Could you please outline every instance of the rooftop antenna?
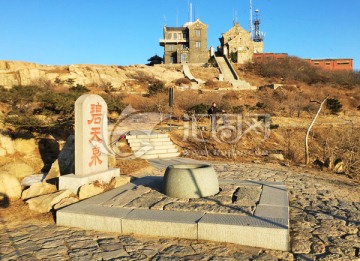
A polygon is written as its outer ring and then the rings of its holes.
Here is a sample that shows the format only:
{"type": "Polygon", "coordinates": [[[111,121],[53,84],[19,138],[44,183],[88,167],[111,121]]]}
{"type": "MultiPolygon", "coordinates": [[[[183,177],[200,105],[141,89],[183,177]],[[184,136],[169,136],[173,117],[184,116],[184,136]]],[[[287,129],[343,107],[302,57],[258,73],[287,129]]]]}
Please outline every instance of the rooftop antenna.
{"type": "Polygon", "coordinates": [[[176,14],[176,27],[178,27],[178,19],[179,21],[178,16],[178,9],[177,7],[176,14]]]}
{"type": "Polygon", "coordinates": [[[192,10],[192,4],[189,0],[189,22],[192,22],[193,17],[192,10]]]}
{"type": "Polygon", "coordinates": [[[238,21],[238,17],[237,10],[233,9],[233,25],[235,25],[238,21]]]}
{"type": "Polygon", "coordinates": [[[260,12],[257,8],[255,11],[256,15],[255,22],[254,20],[255,30],[255,34],[253,40],[253,41],[258,42],[262,42],[264,39],[265,34],[262,32],[260,32],[260,23],[259,12],[260,12]]]}

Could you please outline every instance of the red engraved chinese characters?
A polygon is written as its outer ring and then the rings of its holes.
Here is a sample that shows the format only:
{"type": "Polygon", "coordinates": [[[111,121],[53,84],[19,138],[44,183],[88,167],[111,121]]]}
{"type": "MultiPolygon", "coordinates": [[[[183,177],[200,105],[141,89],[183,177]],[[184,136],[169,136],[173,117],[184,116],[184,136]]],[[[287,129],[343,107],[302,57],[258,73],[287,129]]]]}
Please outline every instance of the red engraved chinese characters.
{"type": "Polygon", "coordinates": [[[89,126],[91,124],[99,124],[101,123],[101,119],[102,113],[101,115],[102,105],[99,104],[99,102],[96,104],[91,104],[91,108],[90,112],[91,118],[88,122],[89,126]]]}
{"type": "Polygon", "coordinates": [[[103,161],[101,159],[101,154],[100,147],[93,144],[96,143],[102,143],[101,134],[102,109],[102,105],[100,105],[98,101],[96,104],[91,104],[90,107],[90,114],[91,118],[87,121],[88,125],[91,125],[89,142],[95,146],[92,149],[91,161],[89,163],[89,167],[99,165],[97,164],[101,165],[103,161]]]}
{"type": "Polygon", "coordinates": [[[96,167],[97,163],[100,165],[102,164],[102,160],[100,158],[101,155],[100,148],[95,146],[95,147],[92,148],[92,152],[91,161],[89,164],[90,167],[94,164],[96,167]]]}

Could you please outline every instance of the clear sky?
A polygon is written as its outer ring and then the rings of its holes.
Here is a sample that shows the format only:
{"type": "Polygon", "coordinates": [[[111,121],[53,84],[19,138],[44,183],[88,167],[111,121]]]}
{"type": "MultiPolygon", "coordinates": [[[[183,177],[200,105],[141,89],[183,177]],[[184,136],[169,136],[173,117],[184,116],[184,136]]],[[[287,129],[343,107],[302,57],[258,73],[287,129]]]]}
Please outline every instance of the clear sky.
{"type": "MultiPolygon", "coordinates": [[[[188,4],[189,0],[30,0],[0,0],[0,60],[16,60],[56,65],[83,64],[128,65],[147,63],[147,59],[155,54],[163,56],[163,48],[159,46],[159,39],[163,37],[163,25],[180,26],[189,20],[188,4]]],[[[360,0],[253,0],[253,10],[260,9],[261,28],[266,34],[264,52],[286,53],[304,58],[354,58],[354,69],[360,70],[360,0]]],[[[208,46],[218,46],[221,35],[232,27],[235,16],[242,27],[249,30],[249,0],[191,0],[194,16],[208,25],[208,46]]]]}

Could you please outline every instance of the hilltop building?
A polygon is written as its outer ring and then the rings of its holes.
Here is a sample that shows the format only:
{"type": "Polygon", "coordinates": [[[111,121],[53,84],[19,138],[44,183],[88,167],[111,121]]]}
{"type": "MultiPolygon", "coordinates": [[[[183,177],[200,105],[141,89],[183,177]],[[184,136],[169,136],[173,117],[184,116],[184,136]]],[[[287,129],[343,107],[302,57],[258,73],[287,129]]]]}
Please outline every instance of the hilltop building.
{"type": "Polygon", "coordinates": [[[207,30],[208,26],[204,23],[198,19],[194,22],[189,22],[185,23],[182,27],[168,27],[165,25],[163,29],[163,37],[165,38],[160,40],[160,46],[164,47],[164,64],[189,63],[205,63],[209,60],[209,55],[207,39],[208,39],[207,30]]]}
{"type": "Polygon", "coordinates": [[[341,58],[337,59],[333,58],[329,58],[325,59],[304,59],[309,62],[314,66],[318,67],[325,70],[338,71],[344,70],[347,71],[352,71],[353,69],[353,59],[347,58],[341,58]]]}
{"type": "Polygon", "coordinates": [[[252,37],[252,33],[246,30],[239,25],[239,23],[235,23],[233,27],[227,32],[222,34],[222,37],[219,39],[221,44],[220,49],[221,54],[229,58],[232,62],[239,63],[244,63],[248,61],[252,61],[254,53],[262,53],[264,46],[263,40],[259,41],[252,37]]]}
{"type": "MultiPolygon", "coordinates": [[[[308,62],[314,66],[320,68],[324,70],[335,71],[352,71],[353,69],[353,59],[347,58],[327,58],[323,59],[303,59],[308,62]]],[[[288,58],[289,57],[287,53],[254,53],[253,56],[253,61],[256,63],[263,63],[269,61],[276,61],[280,62],[288,58]]]]}
{"type": "Polygon", "coordinates": [[[156,64],[162,64],[163,62],[163,58],[162,58],[157,55],[155,55],[150,58],[148,60],[149,63],[146,65],[152,66],[156,64]]]}

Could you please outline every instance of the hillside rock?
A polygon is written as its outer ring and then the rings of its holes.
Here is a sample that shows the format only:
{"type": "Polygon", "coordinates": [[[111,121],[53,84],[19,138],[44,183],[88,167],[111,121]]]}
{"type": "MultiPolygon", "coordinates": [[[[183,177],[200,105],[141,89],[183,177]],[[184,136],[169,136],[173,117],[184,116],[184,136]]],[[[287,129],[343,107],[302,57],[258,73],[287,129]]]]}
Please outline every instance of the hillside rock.
{"type": "Polygon", "coordinates": [[[5,149],[1,148],[0,149],[0,157],[6,156],[7,154],[5,149]]]}
{"type": "Polygon", "coordinates": [[[19,180],[15,177],[6,172],[2,172],[1,174],[0,172],[0,194],[5,194],[8,198],[13,199],[19,199],[21,195],[21,186],[19,180]]]}
{"type": "Polygon", "coordinates": [[[284,159],[284,158],[283,154],[279,153],[271,153],[273,154],[269,154],[268,156],[270,159],[279,160],[283,161],[284,159]]]}
{"type": "Polygon", "coordinates": [[[28,189],[24,190],[21,196],[22,199],[27,199],[42,195],[49,194],[57,191],[56,186],[45,182],[39,182],[32,185],[28,189]]]}
{"type": "Polygon", "coordinates": [[[11,175],[17,178],[21,178],[32,175],[34,172],[33,168],[29,165],[21,161],[14,161],[16,162],[9,163],[2,167],[1,170],[4,171],[8,172],[11,175]]]}

